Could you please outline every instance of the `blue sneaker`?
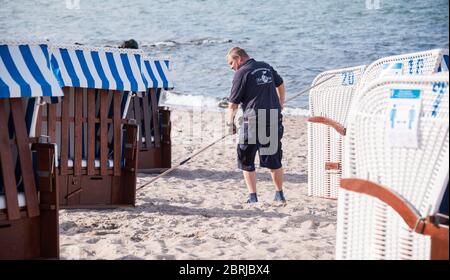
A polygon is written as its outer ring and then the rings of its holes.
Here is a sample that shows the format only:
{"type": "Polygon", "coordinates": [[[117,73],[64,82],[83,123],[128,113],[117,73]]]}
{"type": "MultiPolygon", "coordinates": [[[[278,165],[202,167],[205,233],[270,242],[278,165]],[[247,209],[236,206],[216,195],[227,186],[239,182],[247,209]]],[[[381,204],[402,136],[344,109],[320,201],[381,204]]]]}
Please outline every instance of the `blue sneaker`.
{"type": "Polygon", "coordinates": [[[286,199],[285,199],[283,191],[276,191],[274,201],[276,201],[282,203],[282,204],[286,204],[286,199]]]}
{"type": "Polygon", "coordinates": [[[257,195],[256,193],[250,193],[249,196],[249,200],[248,198],[247,203],[254,203],[258,202],[257,195]]]}

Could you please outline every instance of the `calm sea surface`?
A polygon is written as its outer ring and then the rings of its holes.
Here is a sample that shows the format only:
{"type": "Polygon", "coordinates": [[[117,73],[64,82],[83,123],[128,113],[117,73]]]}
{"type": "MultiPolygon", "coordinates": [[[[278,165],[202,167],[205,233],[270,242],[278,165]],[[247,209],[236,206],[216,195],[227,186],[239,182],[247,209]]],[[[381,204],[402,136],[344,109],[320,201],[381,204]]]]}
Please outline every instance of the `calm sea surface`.
{"type": "MultiPolygon", "coordinates": [[[[37,39],[48,38],[56,42],[71,43],[75,42],[99,46],[115,46],[127,39],[134,38],[146,52],[153,56],[168,56],[172,58],[172,67],[176,89],[167,97],[172,104],[202,103],[209,106],[216,106],[218,98],[228,96],[233,73],[226,64],[225,53],[230,47],[238,45],[248,50],[249,54],[257,60],[263,60],[273,65],[284,78],[288,95],[292,95],[308,86],[316,75],[325,70],[367,64],[380,57],[435,48],[449,47],[449,33],[448,0],[395,1],[391,0],[372,1],[360,0],[348,0],[344,1],[328,0],[315,1],[307,0],[276,1],[232,0],[192,0],[188,1],[174,0],[129,0],[125,1],[113,0],[96,1],[92,0],[69,1],[63,0],[38,0],[10,1],[0,0],[0,39],[28,38],[37,39]]],[[[292,102],[291,107],[307,107],[307,95],[292,102]]]]}

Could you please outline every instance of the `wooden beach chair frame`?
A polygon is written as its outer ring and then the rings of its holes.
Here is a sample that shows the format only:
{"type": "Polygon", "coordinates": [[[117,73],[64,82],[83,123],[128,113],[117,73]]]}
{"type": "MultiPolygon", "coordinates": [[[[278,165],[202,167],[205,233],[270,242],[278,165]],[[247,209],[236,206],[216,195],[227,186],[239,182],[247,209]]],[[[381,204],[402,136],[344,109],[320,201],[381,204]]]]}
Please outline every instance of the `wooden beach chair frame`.
{"type": "MultiPolygon", "coordinates": [[[[0,198],[4,204],[0,210],[0,259],[16,259],[59,258],[59,212],[58,182],[55,175],[55,144],[41,143],[42,138],[34,137],[35,124],[30,120],[36,116],[39,105],[41,101],[40,93],[35,92],[35,87],[23,84],[30,81],[29,75],[22,83],[13,97],[0,99],[0,178],[4,193],[0,198]],[[31,90],[31,96],[21,97],[24,86],[31,90]],[[37,102],[32,104],[34,110],[28,111],[30,101],[37,102]],[[18,186],[22,187],[18,191],[18,186]]],[[[34,48],[35,60],[29,58],[29,64],[35,63],[41,71],[46,69],[46,73],[41,73],[44,79],[39,81],[51,86],[52,90],[52,96],[60,96],[62,93],[51,73],[49,68],[45,65],[41,65],[46,57],[42,56],[41,48],[47,51],[47,45],[35,42],[0,42],[0,44],[15,48],[16,52],[12,57],[14,62],[19,47],[34,48]],[[54,80],[45,80],[49,78],[54,80]]],[[[42,92],[42,94],[49,94],[49,92],[42,92]]]]}
{"type": "Polygon", "coordinates": [[[157,93],[161,93],[161,89],[153,89],[147,89],[147,93],[142,97],[132,96],[132,103],[128,112],[128,118],[132,118],[136,120],[136,124],[139,126],[138,145],[139,150],[138,171],[142,173],[159,173],[163,172],[171,167],[171,131],[170,110],[166,107],[161,107],[157,105],[157,93]]]}
{"type": "Polygon", "coordinates": [[[44,110],[40,110],[38,120],[37,131],[42,134],[46,134],[50,140],[58,144],[56,175],[60,188],[60,208],[100,208],[134,207],[136,198],[136,183],[138,156],[137,141],[138,128],[134,120],[125,118],[132,94],[145,92],[146,87],[141,70],[142,51],[125,49],[67,45],[53,45],[51,51],[52,69],[64,92],[64,98],[60,104],[48,104],[44,110]]]}
{"type": "Polygon", "coordinates": [[[136,120],[139,127],[139,134],[138,138],[139,152],[138,170],[142,173],[160,173],[171,168],[171,131],[170,110],[166,107],[162,107],[158,106],[158,96],[160,96],[163,89],[173,89],[173,84],[169,67],[170,58],[158,58],[144,57],[142,65],[142,70],[144,79],[147,84],[147,90],[143,97],[134,96],[131,108],[128,113],[128,117],[136,120]]]}
{"type": "Polygon", "coordinates": [[[59,152],[59,163],[56,169],[56,174],[60,187],[60,208],[107,208],[125,206],[135,206],[136,178],[138,152],[137,147],[137,125],[132,120],[122,119],[121,103],[123,92],[116,91],[63,87],[65,95],[60,104],[48,104],[46,110],[46,116],[42,116],[43,110],[40,111],[39,123],[37,129],[38,133],[42,133],[43,123],[46,123],[46,132],[50,141],[60,143],[59,152]],[[83,158],[83,127],[87,127],[86,159],[83,158]],[[69,159],[69,138],[73,135],[74,155],[73,159],[69,159]],[[74,117],[69,116],[70,94],[74,96],[74,117]],[[108,113],[108,99],[112,97],[112,117],[108,113]],[[99,151],[100,157],[96,158],[96,142],[99,135],[99,151]],[[109,132],[108,125],[112,125],[112,144],[109,140],[109,132]],[[87,104],[87,114],[83,117],[84,104],[87,104]],[[112,145],[113,157],[112,163],[109,157],[112,145]],[[99,106],[99,115],[96,114],[96,105],[99,106]],[[96,124],[101,127],[96,132],[96,124]],[[60,126],[59,133],[56,126],[60,126]],[[73,133],[69,129],[73,126],[73,133]],[[94,94],[98,95],[97,101],[94,94]]]}

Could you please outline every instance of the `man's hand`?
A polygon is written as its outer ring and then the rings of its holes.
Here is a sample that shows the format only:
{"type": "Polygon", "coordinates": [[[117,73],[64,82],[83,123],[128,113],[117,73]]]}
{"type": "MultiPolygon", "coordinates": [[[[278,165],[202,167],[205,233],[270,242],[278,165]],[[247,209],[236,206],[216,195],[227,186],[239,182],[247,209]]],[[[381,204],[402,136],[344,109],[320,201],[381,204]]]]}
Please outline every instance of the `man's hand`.
{"type": "Polygon", "coordinates": [[[226,124],[228,129],[229,134],[236,134],[237,130],[235,125],[234,122],[235,116],[237,112],[238,106],[239,105],[231,102],[229,102],[228,107],[228,115],[226,124]]]}
{"type": "Polygon", "coordinates": [[[234,123],[234,122],[231,123],[227,122],[226,125],[228,129],[228,133],[234,135],[232,134],[236,134],[237,132],[237,128],[235,124],[234,123]]]}

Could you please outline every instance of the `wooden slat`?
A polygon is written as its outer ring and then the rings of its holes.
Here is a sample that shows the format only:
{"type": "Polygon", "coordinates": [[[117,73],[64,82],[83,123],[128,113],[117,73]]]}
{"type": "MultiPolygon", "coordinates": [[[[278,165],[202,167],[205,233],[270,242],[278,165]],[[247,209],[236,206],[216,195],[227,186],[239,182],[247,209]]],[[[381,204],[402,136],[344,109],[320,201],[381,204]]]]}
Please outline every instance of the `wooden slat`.
{"type": "Polygon", "coordinates": [[[106,121],[108,117],[108,92],[102,89],[100,92],[100,165],[101,175],[106,175],[108,167],[107,165],[108,151],[108,144],[107,125],[106,121]]]}
{"type": "Polygon", "coordinates": [[[150,106],[148,94],[147,94],[143,97],[143,101],[142,99],[144,117],[143,124],[140,128],[145,132],[145,140],[146,138],[145,144],[145,148],[149,149],[155,145],[152,142],[151,137],[152,123],[151,125],[152,115],[149,113],[151,112],[149,109],[150,106]]]}
{"type": "Polygon", "coordinates": [[[10,175],[15,174],[13,161],[11,151],[8,127],[7,126],[8,121],[8,117],[5,110],[5,103],[8,102],[4,99],[0,99],[0,163],[2,169],[4,190],[5,194],[7,214],[9,220],[15,220],[20,219],[20,214],[17,196],[17,192],[15,176],[10,175]]]}
{"type": "Polygon", "coordinates": [[[159,121],[159,117],[156,93],[155,89],[151,89],[150,92],[152,94],[150,94],[152,113],[153,127],[154,131],[155,147],[160,147],[160,138],[159,121]]]}
{"type": "Polygon", "coordinates": [[[47,133],[50,138],[49,137],[49,142],[56,143],[56,108],[57,104],[49,104],[47,108],[47,133]]]}
{"type": "Polygon", "coordinates": [[[56,191],[53,186],[54,172],[54,164],[53,160],[54,152],[54,148],[53,144],[43,143],[37,143],[33,144],[32,148],[36,153],[37,160],[35,168],[36,178],[36,185],[38,186],[40,193],[40,205],[42,202],[43,194],[47,192],[51,192],[56,191]]]}
{"type": "Polygon", "coordinates": [[[39,216],[39,204],[33,169],[30,147],[28,140],[28,135],[25,120],[25,114],[23,110],[21,99],[10,99],[11,111],[13,118],[17,143],[17,147],[23,182],[28,215],[30,217],[34,217],[39,216]]]}
{"type": "Polygon", "coordinates": [[[59,195],[58,191],[60,190],[58,180],[55,179],[53,159],[55,151],[53,145],[47,144],[38,144],[35,145],[37,153],[37,170],[46,171],[48,172],[49,177],[47,178],[40,176],[38,178],[38,183],[40,187],[40,212],[41,210],[40,219],[40,238],[41,256],[44,258],[59,258],[59,224],[58,220],[59,204],[59,195]]]}
{"type": "MultiPolygon", "coordinates": [[[[140,106],[140,102],[139,97],[135,96],[133,98],[132,96],[134,103],[134,110],[136,123],[138,127],[142,127],[142,118],[140,106]]],[[[142,129],[139,129],[138,132],[138,139],[137,141],[139,150],[142,146],[142,129]]]]}
{"type": "Polygon", "coordinates": [[[69,146],[69,107],[70,99],[69,94],[75,90],[72,88],[70,89],[65,86],[64,91],[65,97],[62,98],[61,107],[61,136],[60,159],[61,157],[60,166],[60,171],[61,175],[67,175],[69,146]]]}
{"type": "Polygon", "coordinates": [[[121,97],[122,97],[121,93],[117,91],[113,91],[113,121],[114,119],[113,126],[113,140],[114,146],[113,150],[114,160],[113,158],[114,164],[114,176],[120,176],[121,160],[121,104],[121,97]]]}
{"type": "Polygon", "coordinates": [[[35,131],[35,135],[36,137],[40,137],[42,134],[42,125],[43,119],[42,115],[43,115],[44,106],[39,106],[37,117],[37,119],[35,131]]]}
{"type": "Polygon", "coordinates": [[[75,118],[74,129],[74,175],[77,176],[81,174],[82,149],[83,141],[82,121],[83,105],[83,88],[75,88],[74,100],[75,104],[74,113],[75,118]]]}
{"type": "Polygon", "coordinates": [[[94,164],[95,156],[95,141],[96,137],[95,132],[95,90],[91,89],[88,89],[87,96],[88,103],[87,120],[88,125],[87,140],[88,144],[87,165],[87,169],[88,175],[95,175],[95,168],[94,164]]]}
{"type": "Polygon", "coordinates": [[[138,128],[138,126],[134,124],[125,124],[124,127],[124,147],[125,167],[128,168],[135,168],[137,165],[137,155],[138,157],[137,150],[137,146],[138,140],[137,142],[136,136],[138,128]]]}

